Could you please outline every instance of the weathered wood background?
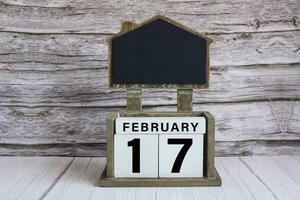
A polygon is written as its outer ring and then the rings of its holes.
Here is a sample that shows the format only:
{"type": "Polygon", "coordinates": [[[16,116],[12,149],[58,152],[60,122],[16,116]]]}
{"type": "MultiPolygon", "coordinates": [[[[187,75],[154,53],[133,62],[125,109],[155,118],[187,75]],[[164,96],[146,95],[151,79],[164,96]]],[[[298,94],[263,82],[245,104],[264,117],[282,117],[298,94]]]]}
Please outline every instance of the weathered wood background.
{"type": "MultiPolygon", "coordinates": [[[[107,82],[107,61],[108,57],[107,38],[119,31],[121,20],[134,20],[139,23],[156,14],[163,14],[213,38],[214,42],[211,51],[211,88],[204,90],[194,90],[194,110],[208,110],[216,117],[216,154],[221,156],[232,155],[275,154],[300,154],[300,0],[266,0],[262,1],[244,0],[237,1],[225,0],[177,0],[173,1],[127,0],[54,0],[0,0],[0,155],[60,155],[101,156],[105,155],[105,119],[110,112],[126,109],[125,90],[109,90],[107,82]]],[[[176,111],[176,90],[145,90],[143,100],[145,110],[176,111]]]]}

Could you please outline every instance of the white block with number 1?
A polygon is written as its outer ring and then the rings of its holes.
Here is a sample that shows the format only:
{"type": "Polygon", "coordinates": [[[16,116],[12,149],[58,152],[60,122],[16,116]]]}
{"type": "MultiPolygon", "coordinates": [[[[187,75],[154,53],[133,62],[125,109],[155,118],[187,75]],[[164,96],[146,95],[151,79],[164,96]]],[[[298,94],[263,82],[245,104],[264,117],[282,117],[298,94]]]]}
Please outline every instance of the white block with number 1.
{"type": "Polygon", "coordinates": [[[159,177],[203,177],[203,143],[204,139],[203,134],[189,134],[173,135],[159,135],[159,177]]]}
{"type": "Polygon", "coordinates": [[[114,169],[115,177],[135,177],[154,178],[158,178],[158,135],[153,135],[131,134],[130,135],[124,134],[114,134],[114,169]]]}

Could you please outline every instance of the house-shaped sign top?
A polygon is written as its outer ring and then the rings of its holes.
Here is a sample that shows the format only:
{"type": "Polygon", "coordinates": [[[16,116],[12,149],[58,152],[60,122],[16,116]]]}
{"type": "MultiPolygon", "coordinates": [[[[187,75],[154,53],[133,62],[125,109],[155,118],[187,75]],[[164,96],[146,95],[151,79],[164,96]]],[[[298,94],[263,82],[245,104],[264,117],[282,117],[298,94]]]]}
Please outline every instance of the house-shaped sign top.
{"type": "Polygon", "coordinates": [[[207,88],[209,81],[209,46],[211,39],[176,22],[164,16],[156,16],[140,24],[133,26],[131,30],[123,31],[113,36],[110,41],[109,60],[110,58],[109,75],[109,86],[117,88],[191,88],[207,88]]]}

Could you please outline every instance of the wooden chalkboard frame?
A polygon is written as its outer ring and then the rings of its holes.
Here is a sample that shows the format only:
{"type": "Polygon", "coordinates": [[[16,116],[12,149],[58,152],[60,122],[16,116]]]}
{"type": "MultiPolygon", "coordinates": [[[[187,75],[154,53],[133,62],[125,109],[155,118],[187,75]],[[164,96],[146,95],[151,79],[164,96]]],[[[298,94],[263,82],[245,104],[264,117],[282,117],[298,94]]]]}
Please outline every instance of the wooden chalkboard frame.
{"type": "Polygon", "coordinates": [[[110,88],[162,88],[185,89],[195,89],[208,88],[209,86],[210,63],[210,45],[213,41],[212,39],[200,33],[181,24],[165,16],[159,15],[157,15],[139,24],[137,24],[133,22],[122,22],[126,24],[130,23],[133,26],[125,28],[123,26],[122,29],[119,33],[114,34],[111,38],[109,38],[108,43],[109,51],[108,49],[109,65],[108,69],[109,73],[108,84],[110,88]],[[112,41],[113,39],[125,34],[136,29],[156,20],[161,19],[166,21],[180,28],[206,40],[207,44],[206,67],[206,82],[203,84],[120,84],[112,83],[112,41]]]}

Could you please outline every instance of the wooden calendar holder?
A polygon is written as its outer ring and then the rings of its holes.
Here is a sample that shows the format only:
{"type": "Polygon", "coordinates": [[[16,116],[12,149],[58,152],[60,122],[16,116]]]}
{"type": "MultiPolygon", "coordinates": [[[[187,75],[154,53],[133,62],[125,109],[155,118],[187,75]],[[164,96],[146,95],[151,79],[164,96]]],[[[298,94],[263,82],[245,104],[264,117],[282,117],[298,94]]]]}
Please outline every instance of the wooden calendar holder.
{"type": "Polygon", "coordinates": [[[127,111],[118,113],[112,113],[107,120],[107,165],[98,183],[99,186],[106,187],[157,187],[164,186],[168,187],[183,186],[221,186],[221,179],[214,165],[214,152],[215,130],[215,124],[214,117],[208,112],[192,112],[192,89],[179,89],[177,93],[177,99],[178,101],[177,106],[178,112],[142,112],[142,106],[141,99],[142,89],[127,90],[127,111]],[[117,117],[178,117],[180,116],[202,116],[206,118],[207,124],[207,130],[204,139],[204,177],[198,178],[114,178],[114,149],[113,145],[114,145],[113,137],[115,130],[114,122],[117,117]]]}

